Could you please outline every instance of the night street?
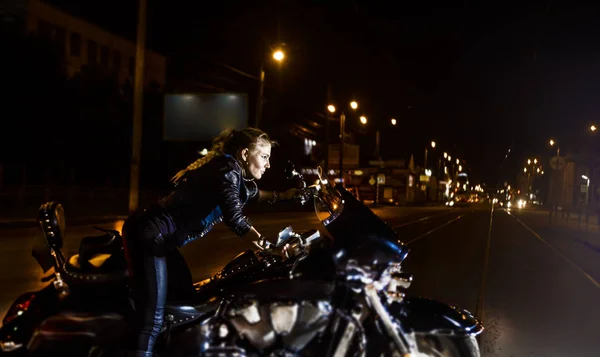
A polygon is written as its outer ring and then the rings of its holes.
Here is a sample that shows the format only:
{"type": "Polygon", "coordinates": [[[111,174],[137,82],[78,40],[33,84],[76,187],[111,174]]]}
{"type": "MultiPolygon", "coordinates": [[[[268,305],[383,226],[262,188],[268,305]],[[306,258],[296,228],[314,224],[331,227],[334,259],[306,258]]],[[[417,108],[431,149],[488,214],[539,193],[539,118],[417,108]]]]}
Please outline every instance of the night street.
{"type": "MultiPolygon", "coordinates": [[[[465,308],[483,318],[486,329],[481,338],[483,356],[597,356],[600,345],[597,328],[600,317],[600,267],[598,263],[598,250],[592,245],[581,244],[575,237],[580,233],[565,230],[561,231],[547,228],[547,215],[543,212],[528,209],[510,211],[495,209],[492,216],[489,206],[480,205],[469,208],[420,207],[378,208],[373,210],[396,228],[405,242],[409,244],[411,251],[404,265],[405,270],[414,274],[414,282],[411,288],[412,295],[424,295],[465,308]]],[[[30,255],[30,236],[38,233],[36,228],[24,229],[3,229],[0,233],[5,243],[0,252],[0,267],[4,272],[1,277],[0,308],[3,314],[17,294],[40,287],[41,270],[30,255]]],[[[201,279],[216,273],[233,255],[252,246],[237,239],[221,224],[206,239],[184,247],[183,252],[196,279],[201,279]]],[[[309,213],[282,212],[275,214],[257,214],[252,217],[256,225],[267,237],[274,237],[279,230],[290,224],[298,232],[318,226],[316,215],[309,213]]],[[[90,226],[69,227],[65,252],[68,256],[74,253],[82,236],[95,234],[90,226]]],[[[102,225],[107,228],[120,227],[122,222],[102,225]]]]}

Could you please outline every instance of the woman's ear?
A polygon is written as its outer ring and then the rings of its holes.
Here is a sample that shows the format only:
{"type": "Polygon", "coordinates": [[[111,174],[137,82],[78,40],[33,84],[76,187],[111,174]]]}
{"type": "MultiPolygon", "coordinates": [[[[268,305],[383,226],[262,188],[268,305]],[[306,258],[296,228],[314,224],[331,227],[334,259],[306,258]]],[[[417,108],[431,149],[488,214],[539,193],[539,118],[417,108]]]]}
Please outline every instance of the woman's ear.
{"type": "Polygon", "coordinates": [[[245,148],[241,150],[240,154],[243,161],[246,162],[248,161],[249,153],[249,149],[247,148],[245,148]]]}

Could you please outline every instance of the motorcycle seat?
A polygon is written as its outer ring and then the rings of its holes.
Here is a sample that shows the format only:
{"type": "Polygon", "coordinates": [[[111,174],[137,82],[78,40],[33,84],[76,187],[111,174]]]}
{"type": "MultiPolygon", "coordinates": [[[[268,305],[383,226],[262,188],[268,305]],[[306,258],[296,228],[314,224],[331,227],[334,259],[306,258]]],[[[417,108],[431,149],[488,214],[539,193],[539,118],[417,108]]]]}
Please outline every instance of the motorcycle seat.
{"type": "Polygon", "coordinates": [[[199,304],[198,303],[194,304],[187,302],[168,302],[165,306],[165,322],[171,327],[177,327],[197,320],[204,316],[217,310],[220,304],[220,299],[215,297],[199,304]]]}
{"type": "Polygon", "coordinates": [[[80,254],[76,254],[71,256],[64,266],[65,277],[75,283],[111,283],[125,282],[128,276],[128,271],[124,254],[121,252],[114,254],[108,254],[104,253],[92,255],[87,260],[83,260],[80,254]]]}
{"type": "Polygon", "coordinates": [[[65,273],[67,278],[78,283],[110,283],[119,282],[124,280],[128,277],[127,265],[123,249],[122,239],[118,232],[101,230],[107,234],[96,236],[86,237],[81,240],[79,248],[79,254],[72,255],[64,266],[65,273]]]}
{"type": "MultiPolygon", "coordinates": [[[[111,254],[97,254],[92,256],[86,262],[92,267],[97,269],[102,267],[111,256],[111,254]]],[[[80,260],[80,254],[76,254],[71,256],[68,263],[73,267],[77,269],[81,269],[80,260]]]]}

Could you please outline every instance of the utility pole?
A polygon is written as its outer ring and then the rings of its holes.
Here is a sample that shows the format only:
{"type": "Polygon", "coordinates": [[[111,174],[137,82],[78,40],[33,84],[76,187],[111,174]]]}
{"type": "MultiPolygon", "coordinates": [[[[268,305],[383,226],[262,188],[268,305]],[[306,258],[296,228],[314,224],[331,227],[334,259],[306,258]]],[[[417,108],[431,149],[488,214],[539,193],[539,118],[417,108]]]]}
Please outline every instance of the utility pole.
{"type": "Polygon", "coordinates": [[[262,116],[263,98],[264,94],[264,83],[265,79],[264,62],[261,66],[259,76],[259,85],[257,99],[256,108],[256,112],[255,127],[258,129],[262,118],[262,116]]]}
{"type": "Polygon", "coordinates": [[[345,123],[346,117],[344,112],[343,111],[340,117],[340,143],[339,170],[339,174],[340,182],[344,187],[343,182],[343,167],[344,149],[345,123]]]}
{"type": "Polygon", "coordinates": [[[143,101],[144,79],[145,50],[146,28],[146,0],[139,0],[138,7],[137,47],[136,50],[136,63],[134,83],[134,95],[132,149],[130,180],[129,212],[132,213],[138,208],[139,200],[139,191],[140,169],[142,138],[143,122],[143,101]]]}
{"type": "Polygon", "coordinates": [[[327,84],[327,99],[325,109],[325,143],[324,147],[325,147],[324,153],[325,163],[324,161],[325,174],[328,175],[329,171],[329,158],[330,136],[330,114],[326,107],[331,101],[331,84],[327,84]]]}

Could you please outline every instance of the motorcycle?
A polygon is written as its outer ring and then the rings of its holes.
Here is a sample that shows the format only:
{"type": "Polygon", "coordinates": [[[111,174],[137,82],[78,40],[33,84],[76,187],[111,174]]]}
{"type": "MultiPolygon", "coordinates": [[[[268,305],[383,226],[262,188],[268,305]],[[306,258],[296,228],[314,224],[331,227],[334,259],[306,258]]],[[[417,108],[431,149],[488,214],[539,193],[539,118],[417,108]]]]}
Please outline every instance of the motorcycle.
{"type": "MultiPolygon", "coordinates": [[[[315,229],[300,234],[288,226],[279,233],[276,243],[254,242],[260,249],[243,251],[214,276],[194,284],[195,294],[189,301],[167,301],[163,328],[156,344],[155,353],[160,356],[404,356],[480,356],[476,338],[485,328],[469,311],[429,299],[405,296],[414,277],[400,268],[409,251],[394,230],[341,186],[335,186],[320,169],[317,182],[309,187],[290,162],[286,170],[288,178],[297,178],[302,185],[298,199],[301,204],[313,203],[316,213],[326,230],[324,235],[315,229]]],[[[0,355],[37,356],[61,355],[74,356],[116,356],[126,341],[134,308],[128,298],[128,279],[120,234],[116,231],[103,231],[103,236],[83,238],[78,254],[67,260],[61,252],[65,222],[62,206],[54,201],[41,206],[39,213],[40,228],[43,233],[34,245],[32,253],[44,271],[55,270],[44,280],[52,282],[42,290],[21,295],[12,305],[4,318],[0,334],[0,355]]]]}

